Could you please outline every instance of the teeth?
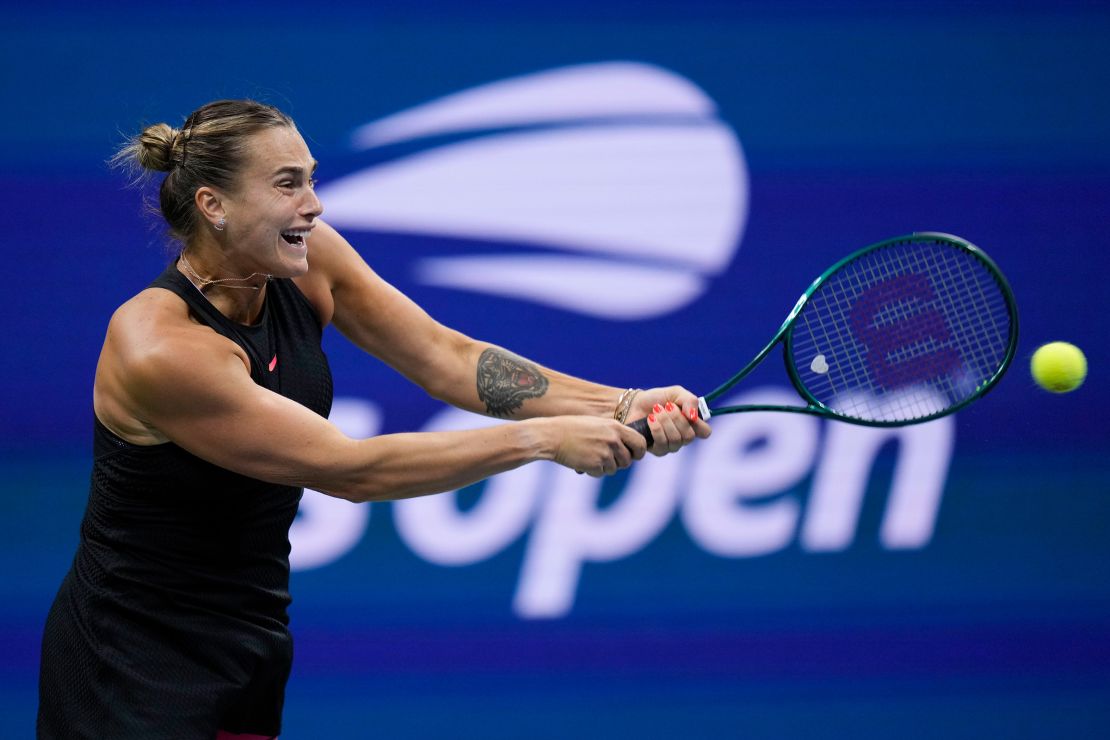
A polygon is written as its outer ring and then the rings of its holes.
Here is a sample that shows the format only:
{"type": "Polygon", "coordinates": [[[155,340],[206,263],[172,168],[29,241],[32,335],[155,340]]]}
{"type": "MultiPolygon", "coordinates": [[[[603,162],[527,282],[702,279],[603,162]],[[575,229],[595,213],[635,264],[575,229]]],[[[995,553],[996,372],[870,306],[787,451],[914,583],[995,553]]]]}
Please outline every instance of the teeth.
{"type": "Polygon", "coordinates": [[[299,231],[292,231],[282,232],[282,236],[288,236],[298,238],[307,239],[310,233],[310,230],[301,230],[299,231]]]}

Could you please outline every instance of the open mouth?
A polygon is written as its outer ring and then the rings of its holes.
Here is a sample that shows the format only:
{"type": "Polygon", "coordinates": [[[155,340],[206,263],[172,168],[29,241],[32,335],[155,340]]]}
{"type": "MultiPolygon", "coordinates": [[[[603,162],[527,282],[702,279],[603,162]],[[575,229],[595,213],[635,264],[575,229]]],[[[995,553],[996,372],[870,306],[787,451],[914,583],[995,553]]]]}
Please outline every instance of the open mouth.
{"type": "Polygon", "coordinates": [[[293,246],[304,246],[307,238],[310,233],[310,230],[302,230],[298,231],[289,231],[281,233],[281,237],[289,244],[293,246]]]}

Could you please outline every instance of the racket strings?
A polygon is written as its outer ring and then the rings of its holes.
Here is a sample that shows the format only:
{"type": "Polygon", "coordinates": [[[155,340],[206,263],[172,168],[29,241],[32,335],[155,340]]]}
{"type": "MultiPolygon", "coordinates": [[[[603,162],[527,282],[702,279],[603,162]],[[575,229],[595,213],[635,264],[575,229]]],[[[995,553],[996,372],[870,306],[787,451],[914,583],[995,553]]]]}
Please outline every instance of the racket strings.
{"type": "Polygon", "coordinates": [[[998,373],[1008,356],[1011,334],[1011,307],[994,271],[972,251],[940,240],[905,240],[859,255],[825,278],[813,292],[791,331],[790,354],[796,375],[813,398],[840,415],[864,421],[908,421],[932,416],[975,397],[998,373]]]}
{"type": "Polygon", "coordinates": [[[944,314],[952,326],[952,334],[959,339],[959,349],[972,374],[985,382],[993,376],[1007,352],[1010,324],[1009,309],[1004,294],[991,272],[978,260],[958,260],[962,253],[952,250],[930,250],[931,257],[945,257],[944,271],[937,265],[937,274],[950,275],[961,269],[967,278],[962,284],[952,280],[938,280],[936,286],[944,314]],[[960,288],[967,289],[958,293],[960,288]]]}

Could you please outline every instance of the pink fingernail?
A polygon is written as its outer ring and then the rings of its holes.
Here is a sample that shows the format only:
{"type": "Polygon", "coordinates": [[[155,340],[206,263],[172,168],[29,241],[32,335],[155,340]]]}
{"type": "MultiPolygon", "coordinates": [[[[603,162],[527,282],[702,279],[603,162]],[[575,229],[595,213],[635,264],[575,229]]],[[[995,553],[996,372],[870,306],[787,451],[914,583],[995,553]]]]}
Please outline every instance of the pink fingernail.
{"type": "Polygon", "coordinates": [[[654,423],[656,420],[656,418],[654,414],[650,414],[646,417],[650,423],[654,423]]]}
{"type": "Polygon", "coordinates": [[[668,401],[666,404],[665,408],[667,412],[671,412],[675,408],[673,403],[668,401]]]}
{"type": "Polygon", "coordinates": [[[656,414],[661,413],[662,413],[664,409],[661,405],[657,404],[653,405],[653,410],[656,414]]]}

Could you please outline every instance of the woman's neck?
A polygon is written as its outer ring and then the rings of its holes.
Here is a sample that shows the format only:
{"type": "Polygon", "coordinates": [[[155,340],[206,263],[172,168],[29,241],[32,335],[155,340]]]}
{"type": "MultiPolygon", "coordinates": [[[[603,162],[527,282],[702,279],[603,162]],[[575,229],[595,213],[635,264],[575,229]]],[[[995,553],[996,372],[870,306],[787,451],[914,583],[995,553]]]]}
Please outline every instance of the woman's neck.
{"type": "Polygon", "coordinates": [[[263,273],[239,274],[243,271],[234,267],[219,257],[213,258],[204,250],[188,245],[181,253],[177,261],[177,269],[229,320],[248,325],[255,323],[264,303],[266,286],[272,276],[263,273]]]}

